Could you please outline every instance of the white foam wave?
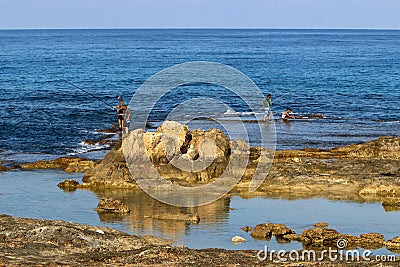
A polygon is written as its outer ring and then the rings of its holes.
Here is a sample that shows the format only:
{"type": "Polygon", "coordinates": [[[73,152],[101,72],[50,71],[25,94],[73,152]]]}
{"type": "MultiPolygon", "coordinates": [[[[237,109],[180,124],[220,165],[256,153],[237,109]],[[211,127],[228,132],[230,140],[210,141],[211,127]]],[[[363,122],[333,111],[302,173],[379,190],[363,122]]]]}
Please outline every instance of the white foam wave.
{"type": "Polygon", "coordinates": [[[79,143],[80,147],[74,149],[73,152],[72,152],[67,155],[73,156],[79,154],[81,154],[93,151],[102,150],[109,148],[111,146],[108,144],[97,144],[99,143],[93,144],[88,144],[84,141],[83,141],[79,143]]]}
{"type": "Polygon", "coordinates": [[[232,110],[228,110],[223,114],[225,115],[229,115],[227,116],[232,115],[245,116],[252,115],[263,114],[263,112],[236,112],[232,110]]]}

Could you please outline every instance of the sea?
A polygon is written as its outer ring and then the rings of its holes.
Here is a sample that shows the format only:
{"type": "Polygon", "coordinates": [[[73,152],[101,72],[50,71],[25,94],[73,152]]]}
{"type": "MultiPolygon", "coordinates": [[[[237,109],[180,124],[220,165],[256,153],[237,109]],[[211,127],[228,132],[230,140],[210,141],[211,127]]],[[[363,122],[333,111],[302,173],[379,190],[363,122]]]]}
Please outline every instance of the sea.
{"type": "MultiPolygon", "coordinates": [[[[110,148],[104,144],[87,144],[83,140],[100,138],[99,129],[106,129],[117,122],[116,112],[111,107],[118,104],[117,96],[122,96],[127,104],[140,86],[147,80],[164,69],[181,63],[197,61],[209,61],[227,65],[240,71],[255,83],[263,94],[272,94],[277,142],[276,149],[329,148],[368,141],[383,136],[400,136],[400,31],[392,30],[284,30],[262,29],[122,29],[88,30],[0,30],[0,150],[14,160],[24,161],[62,155],[78,155],[110,148]],[[278,118],[287,107],[291,107],[293,114],[306,117],[312,114],[323,114],[324,118],[306,119],[284,123],[278,118]]],[[[213,118],[228,118],[234,114],[243,119],[244,123],[252,123],[251,119],[262,120],[263,114],[261,102],[259,110],[251,110],[242,103],[241,99],[224,88],[214,88],[208,84],[197,84],[193,86],[178,87],[159,99],[149,118],[149,130],[153,130],[165,120],[174,107],[193,98],[212,98],[223,102],[228,107],[213,114],[213,118]]],[[[209,110],[208,105],[193,107],[201,119],[202,110],[209,110]]],[[[205,128],[210,124],[206,117],[201,128],[205,128]]]]}
{"type": "MultiPolygon", "coordinates": [[[[251,131],[254,124],[272,128],[276,133],[276,149],[330,148],[368,141],[383,136],[400,136],[400,30],[289,30],[257,29],[90,29],[84,30],[0,30],[0,164],[12,167],[21,163],[70,155],[101,159],[110,148],[107,143],[84,141],[118,137],[101,131],[117,123],[117,113],[111,106],[118,105],[118,95],[127,103],[148,79],[167,68],[187,62],[211,62],[227,65],[248,77],[264,95],[272,94],[272,121],[264,124],[261,99],[253,99],[260,106],[253,109],[243,103],[242,99],[227,88],[207,83],[186,84],[172,89],[166,94],[161,94],[150,114],[146,128],[152,132],[178,107],[185,106],[185,112],[192,115],[189,126],[202,128],[219,127],[218,120],[230,125],[243,124],[247,130],[249,143],[259,145],[256,131],[251,131]],[[280,120],[281,113],[289,107],[298,118],[287,123],[280,120]],[[191,99],[213,99],[227,108],[215,108],[206,101],[198,101],[193,105],[191,99]]],[[[83,173],[66,173],[60,170],[13,170],[0,173],[0,212],[14,216],[63,220],[115,228],[132,234],[153,235],[174,240],[176,244],[197,248],[218,247],[222,248],[263,250],[267,244],[270,249],[301,249],[301,243],[280,244],[278,240],[265,241],[254,239],[239,228],[268,222],[283,223],[299,232],[322,220],[341,232],[357,235],[369,232],[381,232],[388,239],[398,236],[400,212],[385,210],[378,202],[342,201],[324,199],[256,198],[244,199],[237,196],[222,198],[214,203],[185,212],[201,214],[200,224],[151,220],[151,215],[164,212],[183,212],[182,208],[169,206],[159,202],[139,191],[112,190],[101,192],[82,190],[65,193],[56,185],[67,178],[81,182],[83,173]],[[132,213],[125,216],[102,215],[94,211],[99,199],[106,196],[121,199],[130,205],[132,213]],[[231,238],[236,235],[244,236],[248,241],[240,245],[232,244],[231,238]]],[[[384,248],[374,253],[392,254],[384,248]]],[[[132,104],[140,110],[142,102],[138,101],[132,104]]]]}

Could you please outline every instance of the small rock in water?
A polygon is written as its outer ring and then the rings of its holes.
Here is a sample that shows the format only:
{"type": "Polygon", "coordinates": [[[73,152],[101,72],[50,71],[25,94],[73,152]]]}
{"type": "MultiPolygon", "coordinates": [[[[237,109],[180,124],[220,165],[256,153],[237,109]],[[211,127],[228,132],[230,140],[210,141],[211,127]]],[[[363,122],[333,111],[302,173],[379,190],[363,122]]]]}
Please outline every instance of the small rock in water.
{"type": "Polygon", "coordinates": [[[282,224],[266,223],[268,224],[260,224],[256,226],[253,230],[251,234],[252,237],[258,239],[265,239],[269,240],[272,236],[279,237],[283,237],[284,235],[291,234],[295,234],[295,231],[287,227],[286,225],[282,224]]]}
{"type": "Polygon", "coordinates": [[[76,190],[79,185],[80,184],[76,181],[74,180],[65,180],[57,185],[57,186],[65,191],[69,192],[74,191],[76,190]]]}
{"type": "Polygon", "coordinates": [[[240,236],[234,236],[232,239],[232,243],[238,244],[241,243],[248,241],[246,239],[240,236]]]}
{"type": "Polygon", "coordinates": [[[246,232],[250,232],[252,229],[253,228],[249,226],[245,226],[240,229],[246,232]]]}
{"type": "Polygon", "coordinates": [[[101,199],[96,209],[95,210],[99,212],[103,212],[122,213],[129,213],[130,211],[129,207],[121,201],[116,199],[110,198],[101,198],[101,199]]]}
{"type": "Polygon", "coordinates": [[[0,171],[7,171],[10,169],[4,166],[1,166],[0,164],[0,171]]]}
{"type": "Polygon", "coordinates": [[[314,226],[317,227],[323,228],[328,226],[329,224],[325,222],[317,222],[319,223],[315,223],[314,226]]]}

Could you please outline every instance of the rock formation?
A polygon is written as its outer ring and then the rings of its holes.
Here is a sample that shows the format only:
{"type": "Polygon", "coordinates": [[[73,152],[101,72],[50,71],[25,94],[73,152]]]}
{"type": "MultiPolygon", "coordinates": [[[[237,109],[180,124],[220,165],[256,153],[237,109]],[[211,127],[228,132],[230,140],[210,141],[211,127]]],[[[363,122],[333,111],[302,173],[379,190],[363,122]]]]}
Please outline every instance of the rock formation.
{"type": "MultiPolygon", "coordinates": [[[[291,265],[300,266],[371,266],[371,262],[375,262],[373,255],[370,261],[361,260],[356,262],[337,261],[333,262],[326,258],[322,261],[315,262],[297,261],[293,263],[289,262],[280,262],[275,253],[272,263],[270,260],[260,261],[257,257],[257,251],[251,250],[228,250],[211,248],[199,250],[178,246],[171,246],[170,241],[150,236],[139,237],[108,228],[83,225],[68,222],[18,218],[0,214],[0,266],[193,266],[287,266],[291,265]]],[[[387,245],[393,245],[393,248],[398,248],[399,238],[393,238],[387,245]]],[[[385,266],[398,266],[398,259],[394,262],[385,262],[385,266]]]]}
{"type": "Polygon", "coordinates": [[[73,180],[64,180],[64,181],[58,184],[57,186],[67,192],[71,192],[76,190],[78,188],[79,184],[77,181],[73,180]]]}
{"type": "MultiPolygon", "coordinates": [[[[225,172],[241,176],[242,180],[235,187],[234,192],[244,196],[251,196],[262,195],[267,196],[286,195],[291,198],[320,196],[328,198],[352,200],[357,201],[375,201],[390,197],[395,197],[400,194],[400,138],[386,137],[364,143],[326,150],[318,149],[311,149],[276,151],[273,163],[265,180],[255,193],[248,193],[248,187],[260,159],[260,147],[249,147],[244,141],[229,141],[225,134],[219,130],[213,129],[206,131],[189,129],[185,126],[175,122],[166,122],[155,132],[148,132],[137,130],[128,136],[129,153],[135,153],[136,158],[146,161],[150,161],[155,172],[150,172],[149,168],[140,168],[139,164],[134,168],[134,172],[140,176],[160,174],[163,179],[186,186],[192,186],[208,183],[218,178],[221,173],[225,172]],[[235,166],[239,164],[246,166],[244,173],[239,173],[241,168],[226,170],[228,162],[232,155],[237,155],[235,166]],[[146,147],[140,152],[134,138],[143,138],[146,147]]],[[[82,187],[138,188],[127,166],[121,139],[99,164],[85,173],[82,187]]]]}
{"type": "MultiPolygon", "coordinates": [[[[140,159],[144,162],[149,161],[154,169],[162,178],[188,186],[207,183],[217,178],[225,171],[234,174],[236,170],[234,164],[230,169],[226,170],[228,163],[231,159],[231,154],[240,155],[235,158],[239,158],[243,155],[243,163],[247,164],[250,147],[242,141],[229,141],[228,137],[220,130],[216,129],[211,129],[207,131],[199,130],[189,130],[187,126],[182,125],[176,122],[167,121],[154,132],[146,132],[139,130],[131,132],[124,142],[128,154],[140,159]],[[145,149],[138,147],[137,140],[144,140],[145,149]]],[[[94,187],[136,188],[135,179],[128,170],[123,151],[122,141],[120,140],[113,149],[106,156],[94,169],[87,171],[83,179],[84,186],[94,187]]],[[[139,176],[150,176],[151,172],[146,166],[139,172],[141,165],[139,162],[135,168],[135,173],[139,176]]]]}
{"type": "Polygon", "coordinates": [[[26,169],[62,169],[67,172],[83,172],[87,171],[91,169],[95,166],[94,162],[85,158],[75,157],[63,157],[56,159],[47,161],[43,160],[36,162],[32,163],[28,163],[20,165],[21,168],[26,169]]]}
{"type": "Polygon", "coordinates": [[[101,198],[95,210],[100,213],[129,213],[130,211],[129,207],[120,200],[111,198],[101,198]]]}
{"type": "Polygon", "coordinates": [[[295,231],[287,227],[283,224],[280,224],[268,223],[266,224],[260,224],[254,227],[254,228],[251,234],[252,237],[258,239],[265,239],[269,240],[273,235],[277,238],[283,238],[283,236],[291,234],[295,234],[295,231]]]}

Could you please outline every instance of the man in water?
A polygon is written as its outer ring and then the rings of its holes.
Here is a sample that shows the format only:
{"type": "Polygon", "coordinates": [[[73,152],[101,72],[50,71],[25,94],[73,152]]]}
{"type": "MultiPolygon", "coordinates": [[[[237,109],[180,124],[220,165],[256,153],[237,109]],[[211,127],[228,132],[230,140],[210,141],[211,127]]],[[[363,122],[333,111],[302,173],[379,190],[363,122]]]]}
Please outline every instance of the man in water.
{"type": "Polygon", "coordinates": [[[271,117],[271,107],[272,105],[271,94],[269,94],[264,98],[263,98],[262,102],[264,110],[264,120],[265,122],[268,115],[268,120],[271,120],[270,115],[271,117]]]}
{"type": "Polygon", "coordinates": [[[291,108],[287,108],[285,112],[282,113],[282,118],[284,121],[288,121],[290,118],[295,119],[295,116],[294,116],[290,114],[291,112],[291,108]]]}

